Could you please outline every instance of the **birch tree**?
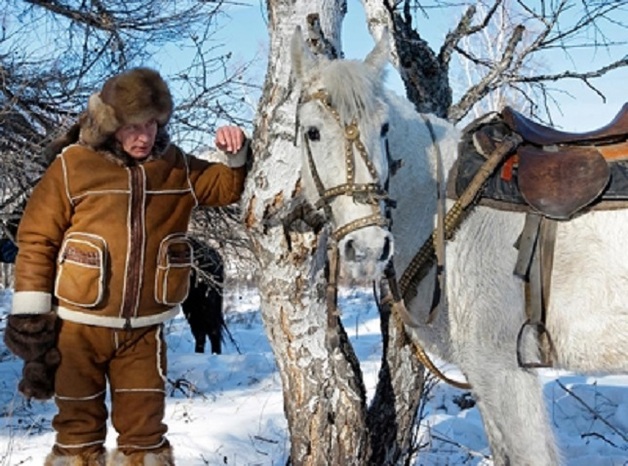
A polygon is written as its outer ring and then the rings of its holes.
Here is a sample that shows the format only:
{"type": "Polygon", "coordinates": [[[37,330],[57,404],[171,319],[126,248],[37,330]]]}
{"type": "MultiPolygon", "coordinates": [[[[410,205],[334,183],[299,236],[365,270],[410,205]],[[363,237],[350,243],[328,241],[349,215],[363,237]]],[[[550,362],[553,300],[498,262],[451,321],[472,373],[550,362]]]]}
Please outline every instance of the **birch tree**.
{"type": "Polygon", "coordinates": [[[340,24],[346,8],[346,2],[268,0],[267,4],[270,36],[268,68],[254,133],[256,161],[248,183],[244,210],[247,227],[253,232],[254,251],[259,261],[260,274],[258,283],[262,315],[281,375],[284,397],[284,407],[291,439],[291,464],[303,465],[353,464],[351,458],[365,458],[368,454],[367,437],[353,427],[365,425],[364,389],[353,352],[332,355],[327,342],[324,280],[325,240],[306,225],[273,225],[274,210],[290,200],[299,189],[300,158],[294,143],[296,101],[298,97],[290,81],[290,39],[297,24],[325,30],[327,39],[334,48],[340,47],[340,24]]]}
{"type": "Polygon", "coordinates": [[[255,164],[250,175],[244,202],[245,223],[251,232],[260,272],[258,285],[261,301],[261,311],[282,379],[285,409],[291,441],[290,462],[299,465],[331,465],[395,464],[410,448],[410,435],[422,387],[422,371],[415,358],[410,342],[396,321],[386,312],[381,316],[385,347],[379,381],[373,401],[369,407],[359,364],[338,316],[327,314],[325,265],[328,236],[326,230],[319,231],[299,214],[298,203],[300,163],[299,149],[295,145],[295,114],[299,89],[295,89],[290,77],[289,43],[296,26],[300,25],[307,34],[312,51],[335,59],[341,49],[340,28],[346,9],[346,2],[270,0],[268,6],[270,43],[269,64],[257,118],[254,139],[255,164]],[[286,205],[298,206],[286,213],[286,205]],[[331,345],[330,340],[339,341],[340,345],[331,345]]]}

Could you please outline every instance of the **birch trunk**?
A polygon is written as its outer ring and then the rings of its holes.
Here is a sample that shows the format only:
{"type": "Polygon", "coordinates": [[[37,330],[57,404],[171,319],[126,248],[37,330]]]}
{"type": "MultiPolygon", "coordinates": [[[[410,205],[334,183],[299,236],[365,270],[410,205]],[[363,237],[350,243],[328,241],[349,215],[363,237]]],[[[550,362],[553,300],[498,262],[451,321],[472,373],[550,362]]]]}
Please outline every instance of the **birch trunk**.
{"type": "Polygon", "coordinates": [[[245,220],[250,233],[260,273],[258,279],[262,315],[269,340],[275,356],[282,381],[284,404],[291,442],[290,463],[294,465],[375,465],[394,464],[409,451],[410,435],[422,382],[422,375],[403,332],[389,321],[390,314],[385,312],[382,320],[385,344],[380,380],[374,402],[368,410],[360,366],[337,315],[328,315],[326,303],[326,231],[317,232],[302,219],[294,217],[298,210],[288,208],[298,198],[301,155],[295,144],[295,116],[298,93],[290,81],[290,40],[296,26],[300,25],[314,50],[335,58],[341,49],[340,30],[346,9],[345,1],[267,0],[270,41],[269,64],[255,124],[254,143],[255,163],[250,173],[243,201],[245,220]]]}

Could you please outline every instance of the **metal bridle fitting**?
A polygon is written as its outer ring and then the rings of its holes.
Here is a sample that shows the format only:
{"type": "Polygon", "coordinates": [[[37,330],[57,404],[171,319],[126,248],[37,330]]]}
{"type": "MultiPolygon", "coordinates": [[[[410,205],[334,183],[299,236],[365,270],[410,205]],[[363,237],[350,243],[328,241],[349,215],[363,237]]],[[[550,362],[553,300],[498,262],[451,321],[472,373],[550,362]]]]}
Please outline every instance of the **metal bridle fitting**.
{"type": "Polygon", "coordinates": [[[379,212],[378,206],[381,201],[386,202],[387,206],[393,206],[394,202],[389,199],[387,191],[380,185],[377,172],[369,157],[366,149],[360,138],[360,132],[356,121],[343,125],[339,114],[333,106],[329,95],[323,88],[311,94],[302,96],[299,102],[303,103],[315,100],[321,103],[339,125],[344,128],[345,142],[345,154],[346,182],[331,188],[325,189],[313,159],[308,139],[304,134],[304,140],[307,151],[309,167],[320,198],[315,204],[316,209],[324,209],[326,217],[333,222],[333,216],[331,204],[336,197],[343,195],[351,196],[356,203],[372,205],[373,214],[353,221],[337,228],[332,235],[337,242],[353,231],[370,226],[376,226],[389,227],[390,221],[379,212]],[[354,147],[359,154],[374,181],[370,183],[355,183],[355,172],[354,147]]]}

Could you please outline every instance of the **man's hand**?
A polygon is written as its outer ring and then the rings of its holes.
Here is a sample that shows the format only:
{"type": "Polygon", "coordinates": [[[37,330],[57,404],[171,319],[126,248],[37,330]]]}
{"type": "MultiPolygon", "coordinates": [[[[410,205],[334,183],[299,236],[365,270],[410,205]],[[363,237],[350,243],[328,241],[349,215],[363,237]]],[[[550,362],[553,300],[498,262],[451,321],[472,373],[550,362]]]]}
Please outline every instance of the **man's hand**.
{"type": "Polygon", "coordinates": [[[243,145],[245,138],[244,133],[240,127],[234,126],[222,126],[217,129],[215,142],[217,148],[225,152],[236,153],[243,145]]]}

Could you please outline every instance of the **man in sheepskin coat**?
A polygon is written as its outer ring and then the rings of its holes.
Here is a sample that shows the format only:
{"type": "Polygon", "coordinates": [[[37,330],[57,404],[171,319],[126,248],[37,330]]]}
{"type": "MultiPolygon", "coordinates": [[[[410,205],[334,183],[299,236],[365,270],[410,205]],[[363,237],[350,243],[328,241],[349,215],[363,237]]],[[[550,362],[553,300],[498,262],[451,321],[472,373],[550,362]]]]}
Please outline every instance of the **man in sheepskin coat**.
{"type": "Polygon", "coordinates": [[[188,291],[193,252],[186,233],[192,210],[196,205],[223,206],[238,201],[243,190],[249,145],[240,127],[219,127],[215,143],[227,162],[211,163],[186,155],[170,142],[166,127],[174,108],[169,88],[157,71],[139,67],[108,79],[101,91],[90,96],[86,111],[66,136],[54,143],[56,157],[32,193],[19,227],[13,305],[5,333],[5,344],[25,362],[19,389],[27,398],[46,399],[54,396],[59,411],[52,421],[57,434],[55,445],[45,461],[45,466],[162,466],[175,464],[172,450],[165,436],[167,428],[163,422],[165,403],[166,357],[163,323],[178,313],[188,291]],[[111,421],[118,434],[116,450],[107,455],[104,447],[108,414],[105,401],[108,382],[111,399],[111,421]]]}

